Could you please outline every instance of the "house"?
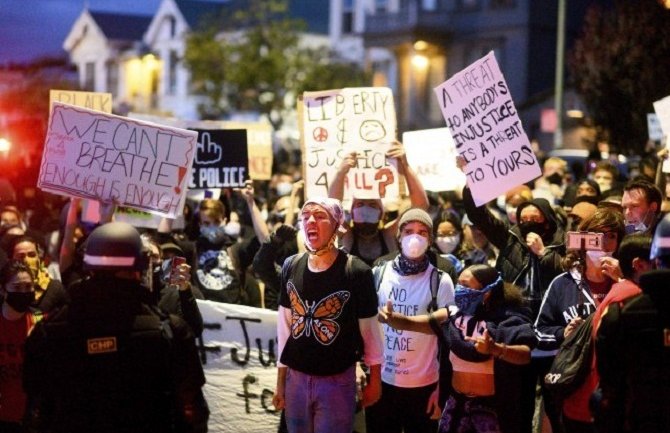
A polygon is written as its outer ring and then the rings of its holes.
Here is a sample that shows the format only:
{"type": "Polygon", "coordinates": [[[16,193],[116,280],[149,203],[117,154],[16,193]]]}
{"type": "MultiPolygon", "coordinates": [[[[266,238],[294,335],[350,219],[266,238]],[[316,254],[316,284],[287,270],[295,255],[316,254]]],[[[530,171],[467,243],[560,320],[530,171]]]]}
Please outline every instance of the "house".
{"type": "MultiPolygon", "coordinates": [[[[557,20],[558,0],[330,0],[330,37],[334,50],[357,59],[372,69],[374,84],[390,86],[395,94],[399,130],[408,130],[441,127],[445,124],[432,89],[471,63],[493,50],[504,74],[529,137],[551,142],[551,135],[540,131],[540,108],[554,108],[552,99],[555,76],[557,20]]],[[[569,48],[578,34],[587,7],[596,0],[568,2],[566,28],[566,44],[569,48]]]]}
{"type": "MultiPolygon", "coordinates": [[[[82,89],[100,92],[110,92],[113,96],[115,112],[122,114],[132,111],[172,116],[188,120],[198,119],[197,107],[202,97],[191,93],[189,72],[182,63],[188,33],[195,29],[205,18],[225,14],[232,15],[234,11],[247,7],[250,0],[226,0],[212,1],[190,0],[163,0],[154,14],[150,16],[125,15],[99,12],[84,9],[73,25],[63,45],[79,72],[79,83],[82,89]]],[[[306,20],[308,31],[302,38],[306,43],[328,47],[328,15],[327,0],[291,0],[289,15],[306,20]]]]}

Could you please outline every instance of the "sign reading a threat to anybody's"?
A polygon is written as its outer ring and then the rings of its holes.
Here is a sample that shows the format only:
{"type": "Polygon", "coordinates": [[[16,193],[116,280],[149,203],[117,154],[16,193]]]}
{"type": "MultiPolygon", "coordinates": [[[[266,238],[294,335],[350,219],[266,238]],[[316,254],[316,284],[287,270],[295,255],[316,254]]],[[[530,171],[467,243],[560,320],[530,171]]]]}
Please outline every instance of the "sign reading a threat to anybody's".
{"type": "Polygon", "coordinates": [[[399,188],[397,167],[386,160],[385,153],[396,138],[396,118],[392,92],[387,88],[345,88],[318,92],[308,92],[303,95],[302,134],[304,142],[305,192],[307,198],[328,195],[328,190],[343,159],[350,152],[357,151],[357,165],[349,171],[345,182],[345,198],[351,197],[393,199],[399,197],[399,188]]]}
{"type": "Polygon", "coordinates": [[[484,204],[514,187],[541,176],[541,168],[532,150],[519,118],[507,84],[492,51],[434,89],[448,127],[451,131],[458,154],[464,158],[466,163],[465,171],[467,183],[477,206],[484,204]]]}
{"type": "Polygon", "coordinates": [[[37,186],[43,190],[57,194],[104,201],[115,201],[119,204],[173,218],[182,212],[188,179],[196,148],[197,132],[157,125],[55,102],[52,109],[37,186]]]}
{"type": "Polygon", "coordinates": [[[245,182],[248,178],[248,166],[247,133],[245,129],[207,129],[194,129],[198,135],[197,151],[195,155],[189,187],[191,189],[238,188],[243,187],[245,182]]]}

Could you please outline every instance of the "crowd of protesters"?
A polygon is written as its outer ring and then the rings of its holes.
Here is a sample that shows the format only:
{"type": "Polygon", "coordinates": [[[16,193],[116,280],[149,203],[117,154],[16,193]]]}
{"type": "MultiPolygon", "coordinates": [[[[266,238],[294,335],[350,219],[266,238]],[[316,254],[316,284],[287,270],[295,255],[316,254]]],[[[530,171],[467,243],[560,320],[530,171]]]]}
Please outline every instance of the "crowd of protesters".
{"type": "MultiPolygon", "coordinates": [[[[654,267],[648,253],[656,226],[670,206],[662,164],[668,152],[647,155],[637,167],[626,166],[613,154],[572,164],[554,156],[542,160],[542,177],[508,191],[496,201],[477,207],[470,190],[427,193],[407,160],[402,143],[395,142],[387,155],[404,178],[408,192],[398,203],[355,197],[343,208],[344,180],[356,161],[356,154],[346,154],[326,197],[304,201],[300,168],[279,168],[270,182],[248,181],[244,188],[221,191],[221,197],[187,201],[181,227],[164,218],[155,230],[138,227],[148,259],[143,275],[147,302],[182,318],[197,336],[204,329],[196,298],[279,310],[279,379],[275,404],[285,411],[289,432],[351,431],[353,423],[337,421],[341,412],[352,418],[356,400],[368,408],[367,431],[400,432],[531,432],[538,422],[549,423],[553,432],[596,432],[590,398],[599,385],[595,359],[587,380],[575,394],[559,401],[544,387],[544,379],[562,342],[593,312],[600,321],[605,306],[638,294],[640,274],[654,267]],[[355,362],[369,363],[362,396],[349,386],[344,397],[314,416],[304,393],[312,377],[336,377],[344,383],[355,379],[355,362]],[[581,254],[566,246],[566,232],[585,231],[603,234],[603,248],[581,254]],[[182,277],[188,284],[170,285],[170,264],[175,256],[186,259],[182,277]],[[338,335],[355,339],[337,343],[338,335]],[[336,283],[347,289],[322,288],[336,283]],[[293,257],[309,257],[302,264],[293,257]],[[353,341],[362,335],[364,344],[353,341]]],[[[71,302],[72,289],[89,277],[85,264],[87,237],[96,226],[114,220],[115,203],[100,203],[100,223],[85,222],[83,201],[37,193],[43,200],[21,201],[10,183],[0,178],[0,252],[2,311],[0,326],[0,431],[23,431],[26,396],[21,383],[22,346],[35,325],[71,302]]],[[[319,399],[332,398],[332,383],[321,384],[319,399]]]]}

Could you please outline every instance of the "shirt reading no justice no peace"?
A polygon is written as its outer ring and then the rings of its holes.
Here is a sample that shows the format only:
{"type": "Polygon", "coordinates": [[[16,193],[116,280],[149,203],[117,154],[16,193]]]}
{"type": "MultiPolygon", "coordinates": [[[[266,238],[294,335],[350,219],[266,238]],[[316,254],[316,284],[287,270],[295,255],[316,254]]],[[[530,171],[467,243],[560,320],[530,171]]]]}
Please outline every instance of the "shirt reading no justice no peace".
{"type": "Polygon", "coordinates": [[[377,299],[371,269],[359,259],[353,258],[349,279],[345,270],[347,255],[341,251],[330,268],[321,272],[313,272],[308,269],[306,254],[294,264],[292,275],[287,275],[287,281],[282,281],[282,290],[280,294],[279,304],[291,311],[290,332],[285,346],[282,352],[280,362],[289,367],[307,374],[326,376],[341,373],[356,363],[361,343],[358,318],[374,317],[377,313],[377,299]],[[301,279],[293,276],[302,275],[301,279]]]}

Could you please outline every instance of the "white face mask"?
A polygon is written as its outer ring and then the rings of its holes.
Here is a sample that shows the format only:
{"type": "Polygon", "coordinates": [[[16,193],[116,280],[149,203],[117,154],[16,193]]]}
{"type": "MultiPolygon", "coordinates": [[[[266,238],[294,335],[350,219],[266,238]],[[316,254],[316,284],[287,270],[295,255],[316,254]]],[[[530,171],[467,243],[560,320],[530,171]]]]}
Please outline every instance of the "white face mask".
{"type": "Polygon", "coordinates": [[[606,257],[610,257],[612,256],[612,252],[599,251],[595,251],[588,250],[586,253],[587,260],[594,264],[595,266],[600,267],[600,259],[606,257]]]}
{"type": "Polygon", "coordinates": [[[401,248],[403,253],[407,258],[412,259],[417,259],[421,257],[426,251],[428,247],[428,240],[422,236],[417,234],[411,234],[402,238],[401,243],[401,248]]]}
{"type": "Polygon", "coordinates": [[[292,190],[293,186],[291,183],[287,182],[278,182],[275,188],[279,196],[285,196],[290,194],[292,190]]]}
{"type": "Polygon", "coordinates": [[[599,179],[594,181],[596,181],[596,182],[599,186],[601,193],[603,193],[611,189],[612,185],[612,182],[608,180],[604,179],[599,179]]]}
{"type": "Polygon", "coordinates": [[[352,211],[353,215],[352,216],[354,223],[372,223],[370,224],[378,223],[380,218],[381,212],[379,209],[369,206],[361,206],[359,207],[355,207],[352,211]]]}
{"type": "Polygon", "coordinates": [[[451,254],[456,248],[460,242],[461,239],[460,234],[458,234],[451,236],[438,236],[435,241],[442,254],[451,254]]]}

